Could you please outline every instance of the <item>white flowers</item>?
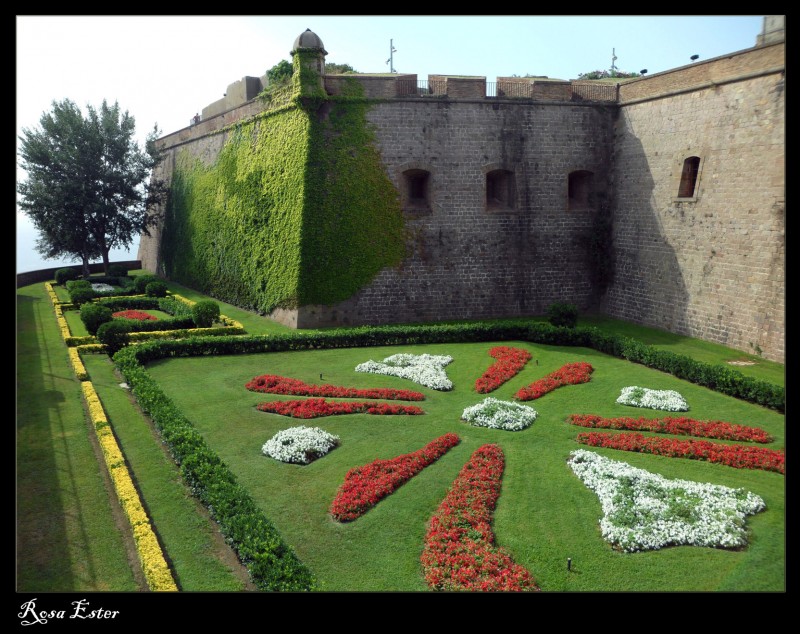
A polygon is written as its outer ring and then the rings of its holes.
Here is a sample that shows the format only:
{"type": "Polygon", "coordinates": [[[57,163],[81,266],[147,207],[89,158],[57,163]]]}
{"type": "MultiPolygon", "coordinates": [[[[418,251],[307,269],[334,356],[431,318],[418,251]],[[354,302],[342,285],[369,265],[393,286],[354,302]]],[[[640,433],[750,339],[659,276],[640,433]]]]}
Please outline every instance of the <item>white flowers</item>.
{"type": "Polygon", "coordinates": [[[747,543],[745,518],[766,508],[763,500],[758,496],[743,489],[732,489],[723,486],[682,480],[669,480],[658,474],[635,468],[626,463],[612,460],[586,450],[572,451],[568,462],[574,473],[599,497],[604,515],[600,522],[601,534],[609,542],[628,552],[659,549],[671,545],[689,545],[730,548],[740,547],[747,543]]]}
{"type": "Polygon", "coordinates": [[[535,420],[537,416],[536,410],[532,407],[509,401],[502,401],[492,397],[488,397],[481,402],[465,409],[462,414],[462,419],[476,426],[512,431],[518,431],[529,427],[535,420]]]}
{"type": "Polygon", "coordinates": [[[453,361],[452,357],[447,355],[433,355],[425,354],[417,355],[401,353],[384,358],[383,362],[367,361],[356,366],[355,371],[395,376],[407,379],[429,388],[440,391],[450,391],[454,386],[447,376],[444,367],[453,361]]]}
{"type": "Polygon", "coordinates": [[[653,390],[646,388],[635,386],[630,386],[622,389],[621,393],[616,402],[620,404],[669,411],[688,411],[689,407],[684,398],[677,392],[670,390],[653,390]]]}
{"type": "Polygon", "coordinates": [[[114,287],[110,285],[103,283],[95,283],[91,284],[92,291],[93,290],[98,293],[107,293],[114,292],[114,287]]]}
{"type": "Polygon", "coordinates": [[[262,446],[262,453],[277,460],[288,463],[307,464],[325,455],[339,444],[339,437],[328,433],[317,427],[298,426],[280,431],[262,446]]]}

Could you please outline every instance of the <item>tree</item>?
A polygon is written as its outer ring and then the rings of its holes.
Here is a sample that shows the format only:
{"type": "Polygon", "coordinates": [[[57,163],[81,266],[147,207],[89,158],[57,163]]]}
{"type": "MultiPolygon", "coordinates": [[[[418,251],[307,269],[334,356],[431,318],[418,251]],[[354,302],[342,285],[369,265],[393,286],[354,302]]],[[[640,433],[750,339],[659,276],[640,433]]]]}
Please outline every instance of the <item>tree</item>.
{"type": "Polygon", "coordinates": [[[339,74],[356,73],[358,72],[353,67],[348,64],[340,64],[329,62],[325,63],[325,74],[339,74]]]}
{"type": "Polygon", "coordinates": [[[287,84],[291,79],[293,72],[293,66],[288,60],[282,60],[267,71],[268,87],[275,87],[287,84]]]}
{"type": "Polygon", "coordinates": [[[71,256],[80,258],[87,275],[89,260],[102,256],[104,268],[108,273],[109,252],[112,248],[130,246],[134,237],[143,233],[149,236],[149,228],[159,220],[152,211],[163,199],[167,190],[161,181],[148,178],[160,159],[154,140],[160,135],[156,126],[148,136],[143,150],[135,140],[135,120],[127,111],[123,113],[116,101],[112,107],[104,100],[99,110],[88,105],[86,117],[70,99],[53,103],[52,111],[41,116],[39,129],[24,129],[20,141],[20,165],[27,173],[27,180],[18,183],[19,206],[32,220],[40,235],[36,248],[47,257],[71,256]]]}

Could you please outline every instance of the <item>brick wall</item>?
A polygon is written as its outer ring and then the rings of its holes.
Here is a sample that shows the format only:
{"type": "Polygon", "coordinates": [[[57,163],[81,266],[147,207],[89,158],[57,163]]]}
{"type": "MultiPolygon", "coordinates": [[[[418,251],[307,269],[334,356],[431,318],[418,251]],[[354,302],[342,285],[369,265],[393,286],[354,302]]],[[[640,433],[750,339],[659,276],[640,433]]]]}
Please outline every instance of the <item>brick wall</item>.
{"type": "Polygon", "coordinates": [[[617,277],[608,294],[606,308],[609,315],[713,341],[751,353],[757,344],[769,359],[784,361],[785,292],[784,261],[784,96],[782,75],[776,74],[623,107],[620,114],[614,161],[614,239],[617,257],[617,277]],[[696,200],[676,202],[683,160],[691,155],[702,158],[696,200]]]}
{"type": "Polygon", "coordinates": [[[324,79],[326,92],[330,95],[340,95],[347,82],[355,80],[364,88],[364,97],[377,99],[397,97],[400,93],[399,86],[404,90],[409,86],[413,86],[414,90],[409,92],[416,93],[417,74],[396,74],[391,76],[349,75],[327,75],[324,79]]]}
{"type": "Polygon", "coordinates": [[[749,73],[761,72],[766,69],[783,68],[785,64],[785,46],[782,42],[750,49],[704,61],[699,61],[693,64],[620,84],[619,98],[621,103],[661,95],[668,92],[681,90],[711,82],[718,83],[731,80],[749,73]]]}
{"type": "Polygon", "coordinates": [[[549,303],[560,299],[586,305],[591,295],[584,252],[577,242],[590,226],[592,210],[566,211],[567,173],[577,169],[591,170],[601,191],[608,178],[613,119],[612,111],[593,107],[435,101],[397,101],[375,105],[367,118],[376,126],[377,141],[389,176],[401,192],[404,187],[404,169],[424,169],[430,172],[430,213],[408,215],[409,256],[400,268],[383,270],[374,281],[347,301],[333,307],[308,306],[300,309],[297,324],[302,327],[334,323],[354,324],[533,315],[543,313],[549,303]],[[516,202],[514,211],[485,211],[485,172],[502,167],[515,172],[516,202]]]}
{"type": "Polygon", "coordinates": [[[429,86],[432,82],[435,85],[444,82],[445,88],[445,93],[449,98],[456,99],[483,99],[486,95],[486,77],[456,77],[444,75],[428,75],[429,86]]]}

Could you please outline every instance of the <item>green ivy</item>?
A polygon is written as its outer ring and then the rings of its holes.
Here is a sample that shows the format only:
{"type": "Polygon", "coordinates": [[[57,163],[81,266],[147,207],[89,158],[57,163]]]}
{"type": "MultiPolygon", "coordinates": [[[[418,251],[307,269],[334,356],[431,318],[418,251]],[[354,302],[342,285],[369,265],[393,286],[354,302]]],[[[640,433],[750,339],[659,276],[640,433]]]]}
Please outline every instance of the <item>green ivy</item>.
{"type": "Polygon", "coordinates": [[[161,260],[167,277],[231,304],[263,312],[312,304],[333,304],[347,299],[372,280],[383,267],[399,265],[405,256],[405,231],[398,193],[386,174],[365,114],[371,106],[356,80],[343,97],[327,97],[318,85],[318,75],[303,62],[313,51],[297,51],[294,57],[293,98],[291,105],[273,109],[224,130],[228,137],[214,164],[207,166],[184,150],[177,157],[161,240],[161,260]]]}
{"type": "Polygon", "coordinates": [[[366,116],[371,103],[363,99],[363,89],[357,80],[350,79],[341,97],[329,99],[323,107],[328,116],[311,113],[309,168],[306,174],[306,196],[309,202],[306,207],[301,253],[300,304],[331,304],[346,300],[371,281],[382,268],[400,264],[406,255],[405,227],[398,192],[388,177],[375,144],[374,132],[368,124],[366,116]]]}

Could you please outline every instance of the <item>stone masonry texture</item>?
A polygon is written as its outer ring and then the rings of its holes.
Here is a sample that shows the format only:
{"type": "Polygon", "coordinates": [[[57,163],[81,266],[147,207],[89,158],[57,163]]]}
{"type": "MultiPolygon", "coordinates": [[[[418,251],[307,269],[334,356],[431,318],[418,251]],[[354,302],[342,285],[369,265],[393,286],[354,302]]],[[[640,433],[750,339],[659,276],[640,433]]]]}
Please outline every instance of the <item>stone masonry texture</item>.
{"type": "MultiPolygon", "coordinates": [[[[406,86],[415,76],[402,76],[403,90],[385,78],[363,78],[371,96],[380,97],[367,113],[386,172],[404,203],[408,233],[408,256],[399,267],[385,269],[351,298],[334,306],[303,306],[276,317],[296,327],[369,324],[542,315],[553,301],[570,301],[584,310],[595,306],[610,316],[708,340],[783,362],[785,315],[785,152],[784,43],[775,42],[618,85],[619,102],[593,102],[590,91],[565,82],[539,98],[485,98],[485,85],[472,78],[447,78],[447,94],[424,97],[411,96],[406,86]],[[600,205],[608,205],[613,221],[613,239],[608,249],[616,264],[616,275],[602,297],[592,287],[585,240],[600,205]],[[487,207],[487,173],[503,169],[511,179],[511,204],[487,207]],[[576,170],[591,172],[588,205],[575,210],[568,202],[568,175],[576,170]],[[701,160],[694,196],[677,199],[684,161],[691,156],[701,160]],[[428,172],[427,205],[408,205],[410,170],[428,172]]],[[[257,113],[261,107],[256,99],[161,139],[169,157],[160,170],[168,180],[175,154],[183,148],[210,164],[228,137],[224,127],[257,113]]],[[[142,239],[139,256],[143,267],[158,272],[158,230],[142,239]]],[[[336,93],[339,79],[330,78],[329,92],[336,93]]]]}

